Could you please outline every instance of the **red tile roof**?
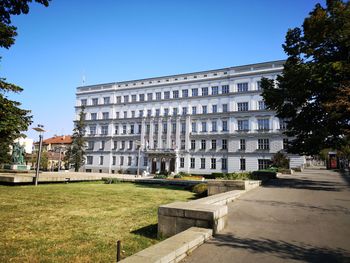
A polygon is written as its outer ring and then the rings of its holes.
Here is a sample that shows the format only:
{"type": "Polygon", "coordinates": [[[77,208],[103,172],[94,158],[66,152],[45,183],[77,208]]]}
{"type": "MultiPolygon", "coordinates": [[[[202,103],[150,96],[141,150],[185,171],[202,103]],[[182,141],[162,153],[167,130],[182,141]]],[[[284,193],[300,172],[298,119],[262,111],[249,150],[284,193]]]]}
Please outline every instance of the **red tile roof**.
{"type": "Polygon", "coordinates": [[[69,135],[65,135],[61,136],[54,136],[54,137],[43,140],[43,144],[47,144],[45,145],[52,144],[71,144],[72,142],[72,137],[69,135]]]}

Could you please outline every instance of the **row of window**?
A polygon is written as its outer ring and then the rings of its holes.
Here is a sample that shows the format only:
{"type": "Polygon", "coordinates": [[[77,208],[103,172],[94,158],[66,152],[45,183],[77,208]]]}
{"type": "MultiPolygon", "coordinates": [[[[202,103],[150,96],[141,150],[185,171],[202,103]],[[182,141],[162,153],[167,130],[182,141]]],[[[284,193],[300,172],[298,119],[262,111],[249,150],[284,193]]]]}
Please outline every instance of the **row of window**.
{"type": "MultiPolygon", "coordinates": [[[[125,165],[132,166],[132,165],[137,166],[139,161],[137,156],[135,159],[134,164],[132,156],[127,156],[126,163],[125,162],[124,156],[119,156],[119,165],[121,166],[125,165]]],[[[268,168],[271,162],[270,160],[266,159],[258,159],[258,168],[259,170],[268,168]]],[[[210,158],[210,169],[217,169],[217,158],[210,158]]],[[[241,157],[240,162],[240,170],[245,171],[246,169],[246,159],[241,157]]],[[[227,158],[221,158],[221,170],[227,170],[227,158]]],[[[199,167],[201,169],[206,169],[206,158],[200,158],[199,167]]],[[[190,158],[190,169],[196,169],[196,158],[190,158]]],[[[179,167],[181,168],[185,168],[185,158],[180,156],[179,162],[180,160],[179,167]]],[[[86,165],[93,165],[93,156],[87,156],[86,165]]],[[[143,161],[143,165],[144,167],[148,166],[148,158],[144,156],[143,161]]],[[[99,165],[104,165],[104,156],[99,156],[99,165]]],[[[112,156],[112,165],[117,165],[117,156],[112,156]]]]}
{"type": "MultiPolygon", "coordinates": [[[[142,94],[136,94],[120,96],[116,96],[116,103],[119,104],[133,102],[156,101],[171,99],[186,98],[191,96],[192,97],[204,96],[213,95],[226,94],[230,93],[230,89],[229,85],[222,85],[221,87],[217,86],[197,88],[187,89],[182,89],[180,95],[180,90],[173,90],[172,92],[168,91],[142,94]]],[[[99,100],[99,98],[92,98],[89,105],[110,104],[111,102],[110,97],[103,97],[102,104],[99,100]]],[[[237,83],[237,92],[247,92],[249,89],[249,82],[237,83]]],[[[88,105],[87,99],[81,99],[81,105],[84,106],[88,105]]],[[[261,85],[259,80],[257,83],[257,90],[261,90],[261,85]]]]}
{"type": "MultiPolygon", "coordinates": [[[[171,113],[169,108],[164,108],[161,115],[161,109],[156,109],[153,112],[152,109],[146,110],[148,111],[143,110],[139,110],[137,116],[135,110],[129,111],[123,111],[121,116],[120,112],[116,112],[116,119],[125,118],[145,117],[145,112],[147,112],[147,117],[155,116],[159,117],[160,116],[176,116],[180,114],[185,115],[189,114],[188,107],[182,107],[181,114],[178,108],[173,108],[171,113]]],[[[197,111],[198,107],[193,105],[191,108],[191,114],[193,115],[201,113],[202,114],[215,113],[219,113],[218,105],[211,105],[211,111],[209,111],[207,105],[203,105],[201,108],[201,112],[197,111]]],[[[249,111],[248,102],[241,102],[237,104],[237,111],[249,111]]],[[[266,108],[264,101],[258,101],[258,110],[265,110],[266,108]]],[[[109,112],[102,112],[101,119],[110,119],[109,112]]],[[[222,104],[221,112],[223,113],[228,112],[228,104],[222,104]]],[[[97,120],[97,113],[90,113],[90,120],[97,120]]]]}
{"type": "MultiPolygon", "coordinates": [[[[223,139],[219,141],[214,139],[210,140],[200,140],[200,150],[206,150],[208,149],[213,150],[217,150],[219,145],[218,144],[219,142],[222,150],[228,150],[228,144],[227,139],[223,139]]],[[[141,146],[135,144],[131,139],[130,141],[113,141],[113,150],[134,150],[134,145],[137,149],[141,146]]],[[[268,138],[264,138],[262,139],[258,139],[257,144],[257,150],[270,150],[270,142],[268,138]]],[[[246,139],[240,139],[239,150],[246,151],[246,139]]],[[[171,145],[166,146],[166,140],[162,140],[163,148],[175,148],[175,142],[176,141],[172,140],[171,145]]],[[[198,141],[194,140],[190,140],[190,150],[196,150],[198,141]]],[[[94,150],[95,146],[95,141],[88,141],[87,150],[94,150]]],[[[283,149],[287,149],[288,145],[288,139],[284,137],[283,142],[283,149]]],[[[185,144],[186,144],[185,140],[181,140],[180,150],[185,150],[185,144]]],[[[101,141],[99,150],[105,150],[105,141],[101,141]]],[[[154,139],[152,148],[158,148],[158,141],[154,139]]],[[[149,148],[149,143],[147,140],[146,144],[146,148],[149,148]]]]}

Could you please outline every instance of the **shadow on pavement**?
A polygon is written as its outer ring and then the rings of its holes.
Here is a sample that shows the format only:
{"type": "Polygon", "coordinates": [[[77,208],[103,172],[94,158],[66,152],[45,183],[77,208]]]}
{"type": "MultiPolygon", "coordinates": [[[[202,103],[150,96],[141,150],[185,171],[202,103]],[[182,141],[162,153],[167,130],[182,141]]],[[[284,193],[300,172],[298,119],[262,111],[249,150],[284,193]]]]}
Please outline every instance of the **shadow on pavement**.
{"type": "Polygon", "coordinates": [[[341,170],[340,173],[342,177],[346,182],[348,185],[349,187],[350,185],[350,175],[349,170],[341,170]]]}
{"type": "Polygon", "coordinates": [[[294,178],[279,178],[281,179],[271,180],[262,186],[264,187],[273,188],[273,187],[280,188],[289,188],[306,190],[329,191],[340,191],[345,188],[343,184],[329,181],[321,181],[304,179],[294,178]]]}
{"type": "Polygon", "coordinates": [[[312,246],[302,243],[290,243],[283,241],[267,239],[236,238],[231,234],[217,234],[213,240],[208,241],[208,243],[219,247],[224,246],[231,247],[237,249],[247,250],[253,253],[262,253],[264,257],[270,254],[285,259],[289,259],[315,263],[344,262],[350,262],[350,254],[344,250],[339,248],[335,249],[331,249],[326,247],[318,247],[312,246]]]}

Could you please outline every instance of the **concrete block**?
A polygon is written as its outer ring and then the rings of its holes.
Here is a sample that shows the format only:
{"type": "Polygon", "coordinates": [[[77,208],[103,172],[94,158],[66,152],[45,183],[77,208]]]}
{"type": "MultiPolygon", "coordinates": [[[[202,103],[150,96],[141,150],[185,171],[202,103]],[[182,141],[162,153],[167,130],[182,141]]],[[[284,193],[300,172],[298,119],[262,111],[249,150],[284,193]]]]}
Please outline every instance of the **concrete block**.
{"type": "Polygon", "coordinates": [[[176,234],[176,217],[171,217],[162,215],[158,215],[158,236],[161,237],[168,237],[176,234]]]}

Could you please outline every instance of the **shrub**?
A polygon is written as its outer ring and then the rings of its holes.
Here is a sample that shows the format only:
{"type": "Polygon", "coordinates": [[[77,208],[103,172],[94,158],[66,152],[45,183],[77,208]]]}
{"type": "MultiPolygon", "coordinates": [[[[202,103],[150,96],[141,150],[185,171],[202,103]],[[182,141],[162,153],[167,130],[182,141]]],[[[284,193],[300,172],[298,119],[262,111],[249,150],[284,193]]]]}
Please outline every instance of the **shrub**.
{"type": "Polygon", "coordinates": [[[192,192],[196,193],[196,195],[202,197],[207,196],[207,188],[208,188],[207,184],[203,183],[199,184],[198,184],[193,187],[192,192]]]}
{"type": "Polygon", "coordinates": [[[261,180],[275,179],[277,178],[276,175],[277,173],[275,171],[267,170],[258,170],[260,171],[256,171],[252,172],[252,179],[261,180]]]}
{"type": "Polygon", "coordinates": [[[179,174],[174,175],[174,178],[182,178],[182,176],[179,172],[179,174]]]}
{"type": "Polygon", "coordinates": [[[211,174],[207,174],[205,175],[201,175],[206,179],[216,179],[215,176],[216,175],[211,174]]]}
{"type": "Polygon", "coordinates": [[[190,174],[182,171],[177,174],[183,177],[184,176],[191,176],[191,174],[190,174]]]}
{"type": "Polygon", "coordinates": [[[225,178],[225,174],[223,173],[212,173],[211,175],[215,178],[213,179],[220,178],[225,178]]]}
{"type": "Polygon", "coordinates": [[[116,184],[121,182],[122,181],[117,178],[102,178],[102,180],[103,180],[105,184],[116,184]]]}
{"type": "Polygon", "coordinates": [[[247,180],[251,179],[251,173],[247,172],[243,172],[241,173],[230,173],[225,175],[224,179],[229,180],[247,180]]]}
{"type": "Polygon", "coordinates": [[[158,174],[153,177],[155,179],[167,179],[167,175],[162,174],[158,174]]]}
{"type": "Polygon", "coordinates": [[[281,168],[280,167],[277,171],[283,174],[291,174],[291,170],[289,169],[281,168]]]}
{"type": "Polygon", "coordinates": [[[289,158],[288,160],[287,155],[280,151],[273,155],[273,156],[271,160],[272,164],[272,166],[279,168],[289,168],[289,158]]]}

